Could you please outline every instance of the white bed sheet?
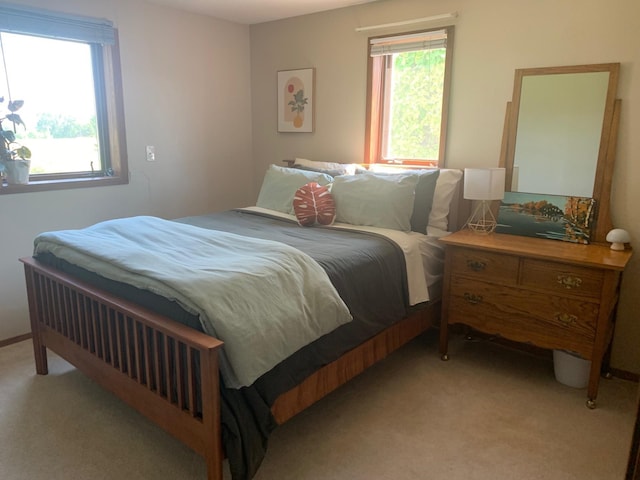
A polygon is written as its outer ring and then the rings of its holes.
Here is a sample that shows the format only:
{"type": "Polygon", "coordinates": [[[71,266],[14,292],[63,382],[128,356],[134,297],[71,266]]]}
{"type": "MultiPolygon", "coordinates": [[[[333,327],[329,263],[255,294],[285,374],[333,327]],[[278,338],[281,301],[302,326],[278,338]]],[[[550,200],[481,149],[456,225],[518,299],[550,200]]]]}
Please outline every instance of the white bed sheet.
{"type": "MultiPolygon", "coordinates": [[[[337,228],[376,233],[393,241],[403,250],[407,269],[407,280],[409,292],[409,301],[411,306],[431,300],[430,289],[441,280],[442,276],[444,260],[444,246],[438,239],[449,234],[449,232],[429,227],[427,235],[415,232],[405,232],[377,227],[359,226],[342,223],[335,223],[331,226],[318,228],[337,228]]],[[[286,214],[281,212],[254,206],[241,209],[263,213],[291,220],[297,221],[295,215],[286,214]]]]}

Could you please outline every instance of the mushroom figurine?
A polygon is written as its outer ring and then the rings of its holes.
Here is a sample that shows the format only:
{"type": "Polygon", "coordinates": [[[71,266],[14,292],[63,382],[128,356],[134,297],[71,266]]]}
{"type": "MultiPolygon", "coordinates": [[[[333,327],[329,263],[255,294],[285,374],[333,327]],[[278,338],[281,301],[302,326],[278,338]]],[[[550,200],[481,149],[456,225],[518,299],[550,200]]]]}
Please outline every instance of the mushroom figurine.
{"type": "Polygon", "coordinates": [[[611,243],[610,249],[620,251],[625,249],[625,244],[630,242],[630,235],[626,230],[616,228],[609,231],[606,237],[606,241],[611,243]]]}

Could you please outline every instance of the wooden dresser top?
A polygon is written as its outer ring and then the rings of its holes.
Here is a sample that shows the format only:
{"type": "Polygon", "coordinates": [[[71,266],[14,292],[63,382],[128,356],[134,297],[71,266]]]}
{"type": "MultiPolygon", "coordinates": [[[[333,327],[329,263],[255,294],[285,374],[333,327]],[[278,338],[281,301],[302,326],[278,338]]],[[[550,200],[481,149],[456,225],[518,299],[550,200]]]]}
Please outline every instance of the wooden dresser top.
{"type": "Polygon", "coordinates": [[[586,245],[554,240],[504,234],[493,233],[486,235],[478,234],[466,229],[464,229],[439,239],[447,245],[493,251],[501,253],[575,264],[586,266],[623,271],[632,255],[632,250],[628,248],[623,251],[615,251],[610,249],[608,245],[592,244],[586,245]]]}

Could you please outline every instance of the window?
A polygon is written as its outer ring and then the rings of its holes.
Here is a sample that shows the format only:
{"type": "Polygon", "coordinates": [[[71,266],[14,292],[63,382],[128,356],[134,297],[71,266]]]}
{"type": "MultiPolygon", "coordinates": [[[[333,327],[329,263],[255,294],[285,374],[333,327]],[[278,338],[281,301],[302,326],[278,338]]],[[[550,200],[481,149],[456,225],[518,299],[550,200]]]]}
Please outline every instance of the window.
{"type": "Polygon", "coordinates": [[[368,163],[431,166],[443,165],[445,152],[448,96],[451,72],[453,35],[453,26],[441,29],[409,34],[373,38],[369,39],[368,101],[365,158],[368,163]]]}
{"type": "MultiPolygon", "coordinates": [[[[0,193],[10,193],[128,183],[117,32],[110,21],[8,4],[0,3],[0,96],[5,98],[0,106],[4,117],[9,101],[23,100],[24,104],[18,113],[25,125],[16,129],[15,136],[18,143],[26,146],[31,152],[29,183],[25,185],[2,185],[0,193]]],[[[11,122],[2,122],[5,130],[11,127],[11,122]]]]}

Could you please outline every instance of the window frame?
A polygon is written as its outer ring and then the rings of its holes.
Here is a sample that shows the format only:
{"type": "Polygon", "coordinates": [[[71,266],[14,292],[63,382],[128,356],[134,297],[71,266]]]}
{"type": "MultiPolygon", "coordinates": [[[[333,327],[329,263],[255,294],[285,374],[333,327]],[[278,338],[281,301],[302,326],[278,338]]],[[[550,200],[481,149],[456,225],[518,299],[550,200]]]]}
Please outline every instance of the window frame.
{"type": "Polygon", "coordinates": [[[403,32],[367,38],[367,53],[368,58],[367,73],[367,100],[364,159],[366,164],[376,164],[402,166],[441,167],[445,166],[446,152],[446,144],[452,71],[454,35],[455,27],[451,25],[442,27],[432,28],[409,32],[403,32]],[[385,114],[389,107],[388,96],[384,93],[390,90],[385,74],[386,66],[390,56],[371,56],[371,39],[389,38],[438,31],[446,31],[446,49],[445,68],[438,158],[426,160],[413,158],[393,159],[385,159],[383,155],[384,139],[386,122],[385,114]]]}
{"type": "MultiPolygon", "coordinates": [[[[94,78],[94,88],[97,108],[98,121],[102,123],[98,130],[101,159],[104,166],[97,172],[69,172],[54,174],[30,174],[29,183],[22,185],[9,185],[5,183],[0,185],[0,195],[9,194],[92,187],[129,184],[129,175],[126,142],[123,95],[118,33],[117,29],[113,28],[113,43],[98,43],[80,40],[91,46],[94,78]]],[[[23,32],[27,35],[39,36],[35,33],[23,32]]],[[[13,34],[10,30],[1,29],[13,34]]],[[[51,12],[54,16],[57,12],[51,12]]]]}

